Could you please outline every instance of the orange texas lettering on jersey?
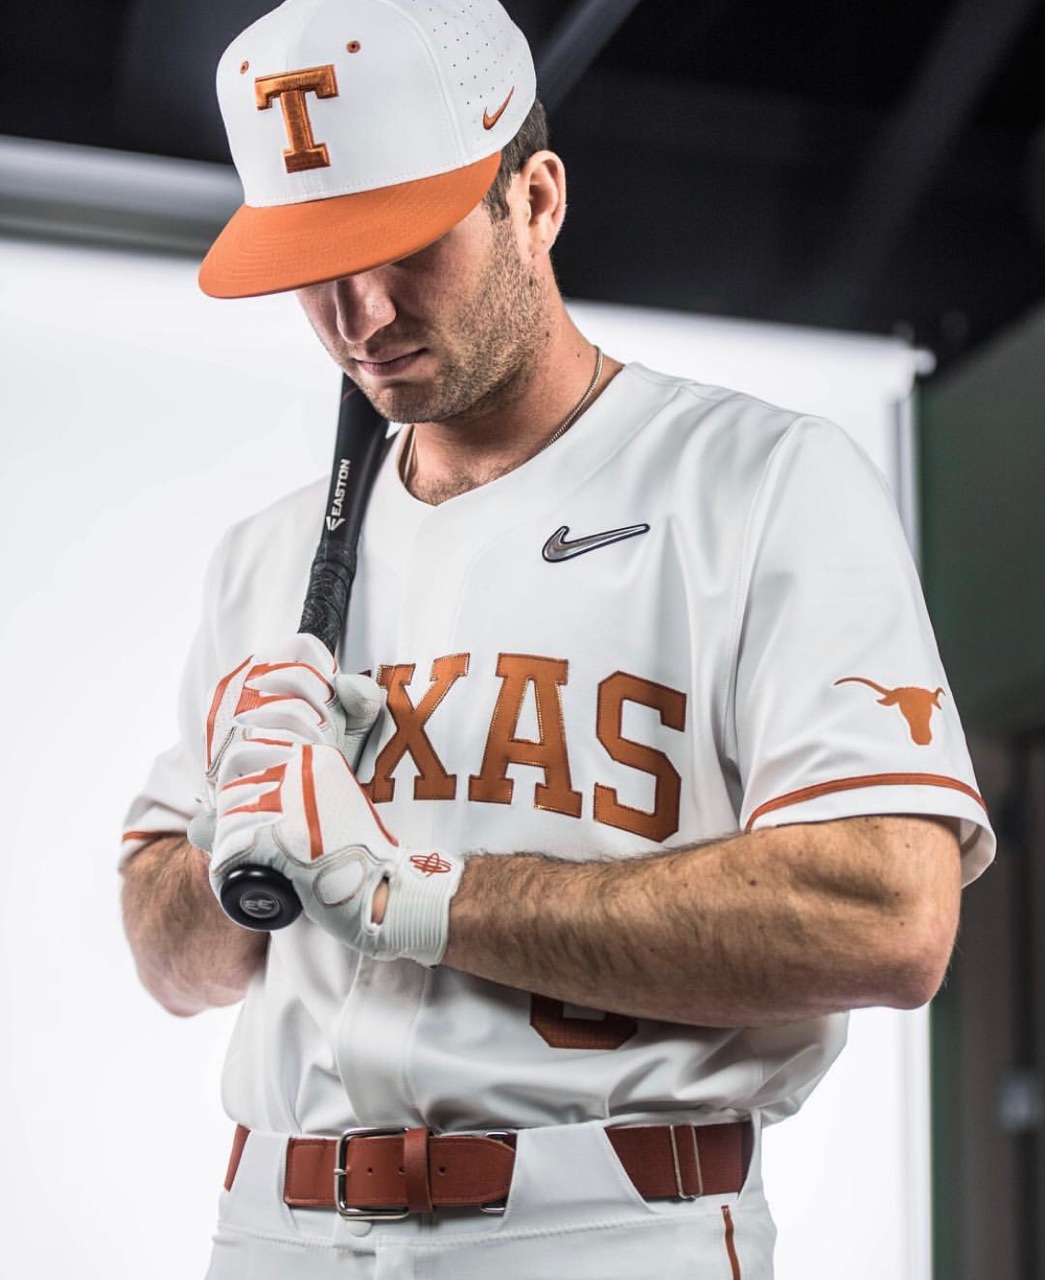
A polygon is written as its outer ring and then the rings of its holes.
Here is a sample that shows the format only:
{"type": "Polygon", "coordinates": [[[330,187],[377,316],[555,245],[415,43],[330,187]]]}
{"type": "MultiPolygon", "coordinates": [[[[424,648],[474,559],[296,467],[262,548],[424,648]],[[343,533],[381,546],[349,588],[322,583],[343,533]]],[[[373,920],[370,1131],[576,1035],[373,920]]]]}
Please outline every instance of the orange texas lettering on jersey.
{"type": "MultiPolygon", "coordinates": [[[[376,679],[385,691],[394,734],[379,750],[367,789],[374,804],[392,801],[398,784],[392,773],[408,754],[414,767],[413,794],[415,800],[448,800],[456,798],[459,785],[466,785],[469,801],[508,805],[512,802],[517,783],[508,776],[509,765],[530,765],[544,775],[534,786],[534,807],[579,819],[584,797],[573,785],[561,693],[569,680],[569,664],[564,660],[525,654],[499,654],[496,671],[500,684],[492,707],[483,758],[474,762],[475,772],[463,783],[446,769],[426,729],[454,684],[468,676],[469,654],[453,654],[434,660],[426,689],[411,692],[417,664],[398,664],[379,667],[376,679]],[[519,737],[519,721],[528,702],[536,713],[538,738],[519,737]]],[[[616,672],[598,684],[595,736],[614,762],[649,775],[653,782],[653,808],[646,810],[622,803],[615,788],[599,781],[592,792],[594,820],[660,843],[678,831],[680,818],[681,776],[665,752],[622,736],[624,705],[630,702],[654,709],[665,728],[682,733],[686,720],[686,694],[628,673],[616,672]]]]}

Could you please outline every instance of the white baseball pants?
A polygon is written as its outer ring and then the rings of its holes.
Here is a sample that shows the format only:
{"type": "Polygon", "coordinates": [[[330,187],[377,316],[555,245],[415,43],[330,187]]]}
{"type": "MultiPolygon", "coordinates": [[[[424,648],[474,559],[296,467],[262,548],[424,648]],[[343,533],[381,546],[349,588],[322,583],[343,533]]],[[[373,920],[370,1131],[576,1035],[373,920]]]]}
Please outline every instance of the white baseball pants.
{"type": "Polygon", "coordinates": [[[771,1280],[775,1231],[761,1188],[758,1134],[750,1171],[740,1194],[709,1195],[693,1201],[644,1201],[623,1171],[598,1122],[519,1131],[511,1192],[503,1216],[489,1216],[475,1209],[444,1210],[399,1221],[368,1223],[343,1219],[332,1210],[289,1209],[281,1200],[286,1137],[251,1132],[230,1192],[221,1193],[220,1216],[207,1280],[463,1280],[771,1280]]]}

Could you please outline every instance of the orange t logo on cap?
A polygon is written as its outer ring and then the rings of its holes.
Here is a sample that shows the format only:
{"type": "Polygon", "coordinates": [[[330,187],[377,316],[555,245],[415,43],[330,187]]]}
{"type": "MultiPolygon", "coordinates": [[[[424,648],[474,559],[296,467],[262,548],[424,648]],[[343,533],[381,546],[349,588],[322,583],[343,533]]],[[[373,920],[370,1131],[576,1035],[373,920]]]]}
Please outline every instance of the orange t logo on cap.
{"type": "Polygon", "coordinates": [[[255,82],[256,105],[259,110],[270,109],[274,99],[279,98],[290,147],[282,152],[287,173],[331,166],[327,145],[315,141],[305,99],[305,93],[314,92],[319,99],[337,96],[338,92],[334,65],[321,66],[270,76],[258,77],[255,82]]]}

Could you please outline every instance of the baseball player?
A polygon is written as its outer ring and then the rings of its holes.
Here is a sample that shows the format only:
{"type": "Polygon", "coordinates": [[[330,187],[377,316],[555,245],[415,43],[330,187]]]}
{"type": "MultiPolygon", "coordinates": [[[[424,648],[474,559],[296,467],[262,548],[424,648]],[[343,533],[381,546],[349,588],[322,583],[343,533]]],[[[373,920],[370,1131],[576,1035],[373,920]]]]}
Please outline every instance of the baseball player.
{"type": "MultiPolygon", "coordinates": [[[[222,298],[293,289],[328,353],[399,432],[370,496],[349,620],[337,654],[294,630],[324,507],[322,482],[229,530],[209,567],[204,617],[181,689],[181,741],[157,760],[129,815],[123,857],[126,926],[144,983],[174,1013],[243,1000],[223,1080],[235,1133],[209,1276],[226,1277],[534,1277],[764,1280],[772,1274],[773,1226],[759,1184],[761,1127],[794,1113],[842,1047],[849,1008],[924,1004],[941,981],[955,933],[961,887],[989,863],[994,843],[898,520],[882,478],[837,427],[729,391],[667,376],[598,352],[570,321],[549,260],[565,211],[564,163],[548,148],[527,44],[495,0],[288,0],[233,41],[218,70],[219,95],[246,199],[203,263],[202,288],[222,298]],[[287,875],[305,908],[294,925],[270,935],[245,931],[222,915],[213,890],[246,861],[287,875]]],[[[633,181],[623,154],[613,181],[633,181]]]]}

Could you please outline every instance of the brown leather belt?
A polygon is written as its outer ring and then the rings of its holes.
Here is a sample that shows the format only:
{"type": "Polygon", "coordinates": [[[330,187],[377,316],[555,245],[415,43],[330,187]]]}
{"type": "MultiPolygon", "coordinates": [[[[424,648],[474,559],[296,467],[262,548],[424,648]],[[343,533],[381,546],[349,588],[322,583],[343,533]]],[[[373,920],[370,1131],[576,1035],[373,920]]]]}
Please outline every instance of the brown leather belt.
{"type": "MultiPolygon", "coordinates": [[[[339,1138],[297,1137],[288,1138],[283,1199],[292,1208],[336,1208],[345,1216],[364,1218],[398,1218],[443,1207],[469,1207],[500,1213],[510,1189],[515,1157],[515,1132],[498,1130],[485,1135],[436,1134],[422,1129],[352,1129],[339,1138]]],[[[704,1126],[680,1125],[612,1127],[605,1129],[608,1140],[638,1192],[646,1199],[693,1199],[701,1195],[739,1192],[745,1179],[752,1149],[752,1128],[748,1122],[704,1126]]],[[[225,1187],[230,1188],[249,1132],[240,1125],[237,1131],[225,1187]]]]}

